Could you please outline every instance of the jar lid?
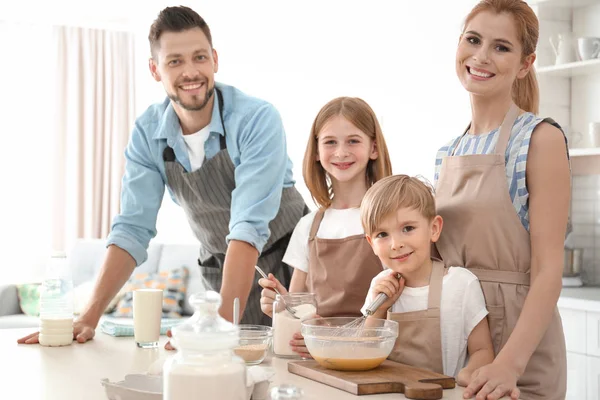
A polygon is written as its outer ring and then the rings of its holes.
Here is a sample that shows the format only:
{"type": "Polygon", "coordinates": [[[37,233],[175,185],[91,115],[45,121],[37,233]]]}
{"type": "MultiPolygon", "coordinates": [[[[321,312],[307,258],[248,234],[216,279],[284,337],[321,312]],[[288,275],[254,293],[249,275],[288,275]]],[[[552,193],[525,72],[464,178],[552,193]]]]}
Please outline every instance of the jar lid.
{"type": "Polygon", "coordinates": [[[219,293],[212,291],[203,291],[190,296],[189,302],[195,310],[194,314],[185,322],[173,328],[172,329],[172,343],[175,348],[180,349],[212,352],[222,350],[232,349],[239,345],[239,328],[221,317],[218,312],[222,299],[219,293]]]}

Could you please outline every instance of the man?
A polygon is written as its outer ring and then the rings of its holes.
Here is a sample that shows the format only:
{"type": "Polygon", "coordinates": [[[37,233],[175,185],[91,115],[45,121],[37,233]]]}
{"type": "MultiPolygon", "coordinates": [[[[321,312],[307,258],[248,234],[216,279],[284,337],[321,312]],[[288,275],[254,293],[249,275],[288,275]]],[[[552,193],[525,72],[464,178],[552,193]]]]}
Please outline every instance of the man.
{"type": "MultiPolygon", "coordinates": [[[[75,324],[74,337],[81,343],[93,338],[94,330],[105,308],[129,278],[134,268],[146,260],[149,241],[156,235],[156,219],[166,185],[174,201],[183,208],[192,229],[201,244],[199,262],[202,274],[214,290],[219,290],[223,299],[220,314],[231,322],[233,318],[233,299],[239,297],[243,323],[270,324],[260,309],[260,287],[255,282],[255,264],[289,284],[290,270],[281,261],[291,234],[297,222],[307,211],[304,201],[293,185],[291,162],[286,152],[285,134],[279,114],[271,104],[246,95],[233,87],[214,82],[214,75],[218,70],[218,55],[212,45],[211,33],[206,23],[196,12],[186,7],[170,7],[161,11],[150,30],[149,39],[152,55],[149,61],[150,72],[157,82],[162,82],[168,96],[163,103],[152,105],[137,120],[125,153],[126,169],[123,180],[121,213],[114,219],[108,242],[107,254],[90,303],[75,324]]],[[[19,340],[23,343],[37,343],[37,333],[19,340]]]]}

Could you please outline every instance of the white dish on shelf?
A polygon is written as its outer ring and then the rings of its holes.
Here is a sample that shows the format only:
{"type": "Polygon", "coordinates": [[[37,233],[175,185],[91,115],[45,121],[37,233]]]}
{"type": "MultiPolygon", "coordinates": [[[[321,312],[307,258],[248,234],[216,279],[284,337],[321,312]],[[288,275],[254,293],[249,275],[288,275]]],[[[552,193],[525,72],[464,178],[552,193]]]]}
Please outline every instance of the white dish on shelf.
{"type": "Polygon", "coordinates": [[[572,157],[589,156],[593,156],[600,155],[600,148],[570,148],[569,151],[569,155],[572,157]]]}

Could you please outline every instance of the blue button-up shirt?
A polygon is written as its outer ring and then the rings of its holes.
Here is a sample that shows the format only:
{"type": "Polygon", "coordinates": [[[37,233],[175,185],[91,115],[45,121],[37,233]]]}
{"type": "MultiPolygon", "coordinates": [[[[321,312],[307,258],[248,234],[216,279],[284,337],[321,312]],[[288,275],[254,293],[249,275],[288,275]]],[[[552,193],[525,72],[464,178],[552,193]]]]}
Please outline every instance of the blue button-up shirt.
{"type": "MultiPolygon", "coordinates": [[[[232,193],[231,215],[227,240],[239,240],[252,244],[260,252],[270,236],[268,225],[278,212],[283,188],[294,185],[292,174],[292,163],[287,154],[285,133],[280,115],[274,106],[265,101],[247,95],[233,87],[216,83],[223,96],[223,117],[225,125],[227,150],[235,167],[235,179],[236,187],[232,193]]],[[[177,161],[190,173],[191,167],[179,120],[170,101],[167,97],[164,102],[150,106],[137,120],[125,152],[126,164],[122,185],[120,214],[114,218],[107,245],[113,244],[127,251],[135,259],[137,266],[146,260],[149,242],[156,234],[157,214],[161,204],[167,180],[163,158],[163,151],[167,145],[173,148],[177,161]]],[[[210,125],[210,134],[204,145],[207,160],[213,157],[220,151],[219,136],[224,134],[219,112],[217,97],[215,98],[210,125]]],[[[172,199],[177,202],[174,196],[170,193],[172,199]]]]}

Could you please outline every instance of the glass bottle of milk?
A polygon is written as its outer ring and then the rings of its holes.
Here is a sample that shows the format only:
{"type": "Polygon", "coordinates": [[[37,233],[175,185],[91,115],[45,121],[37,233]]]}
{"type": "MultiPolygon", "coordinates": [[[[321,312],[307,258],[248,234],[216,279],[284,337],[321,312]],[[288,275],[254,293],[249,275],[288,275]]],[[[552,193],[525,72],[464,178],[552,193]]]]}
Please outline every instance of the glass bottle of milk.
{"type": "Polygon", "coordinates": [[[73,284],[70,270],[68,265],[66,256],[64,252],[54,252],[51,257],[47,265],[45,279],[42,284],[40,295],[40,312],[39,343],[43,346],[61,346],[70,345],[73,340],[73,284]]]}
{"type": "Polygon", "coordinates": [[[317,313],[317,304],[315,294],[311,293],[291,293],[284,295],[277,295],[273,305],[273,353],[277,356],[283,358],[301,358],[292,348],[289,343],[293,339],[294,333],[301,333],[301,322],[314,317],[317,313]],[[294,309],[295,313],[293,316],[288,310],[288,308],[294,309]]]}
{"type": "Polygon", "coordinates": [[[189,320],[173,328],[171,344],[177,349],[177,353],[166,361],[163,370],[163,400],[215,399],[224,400],[247,400],[246,367],[243,360],[234,354],[233,349],[239,346],[239,328],[221,317],[218,313],[221,302],[221,296],[216,291],[206,291],[195,294],[190,297],[190,303],[196,311],[189,320]]]}

